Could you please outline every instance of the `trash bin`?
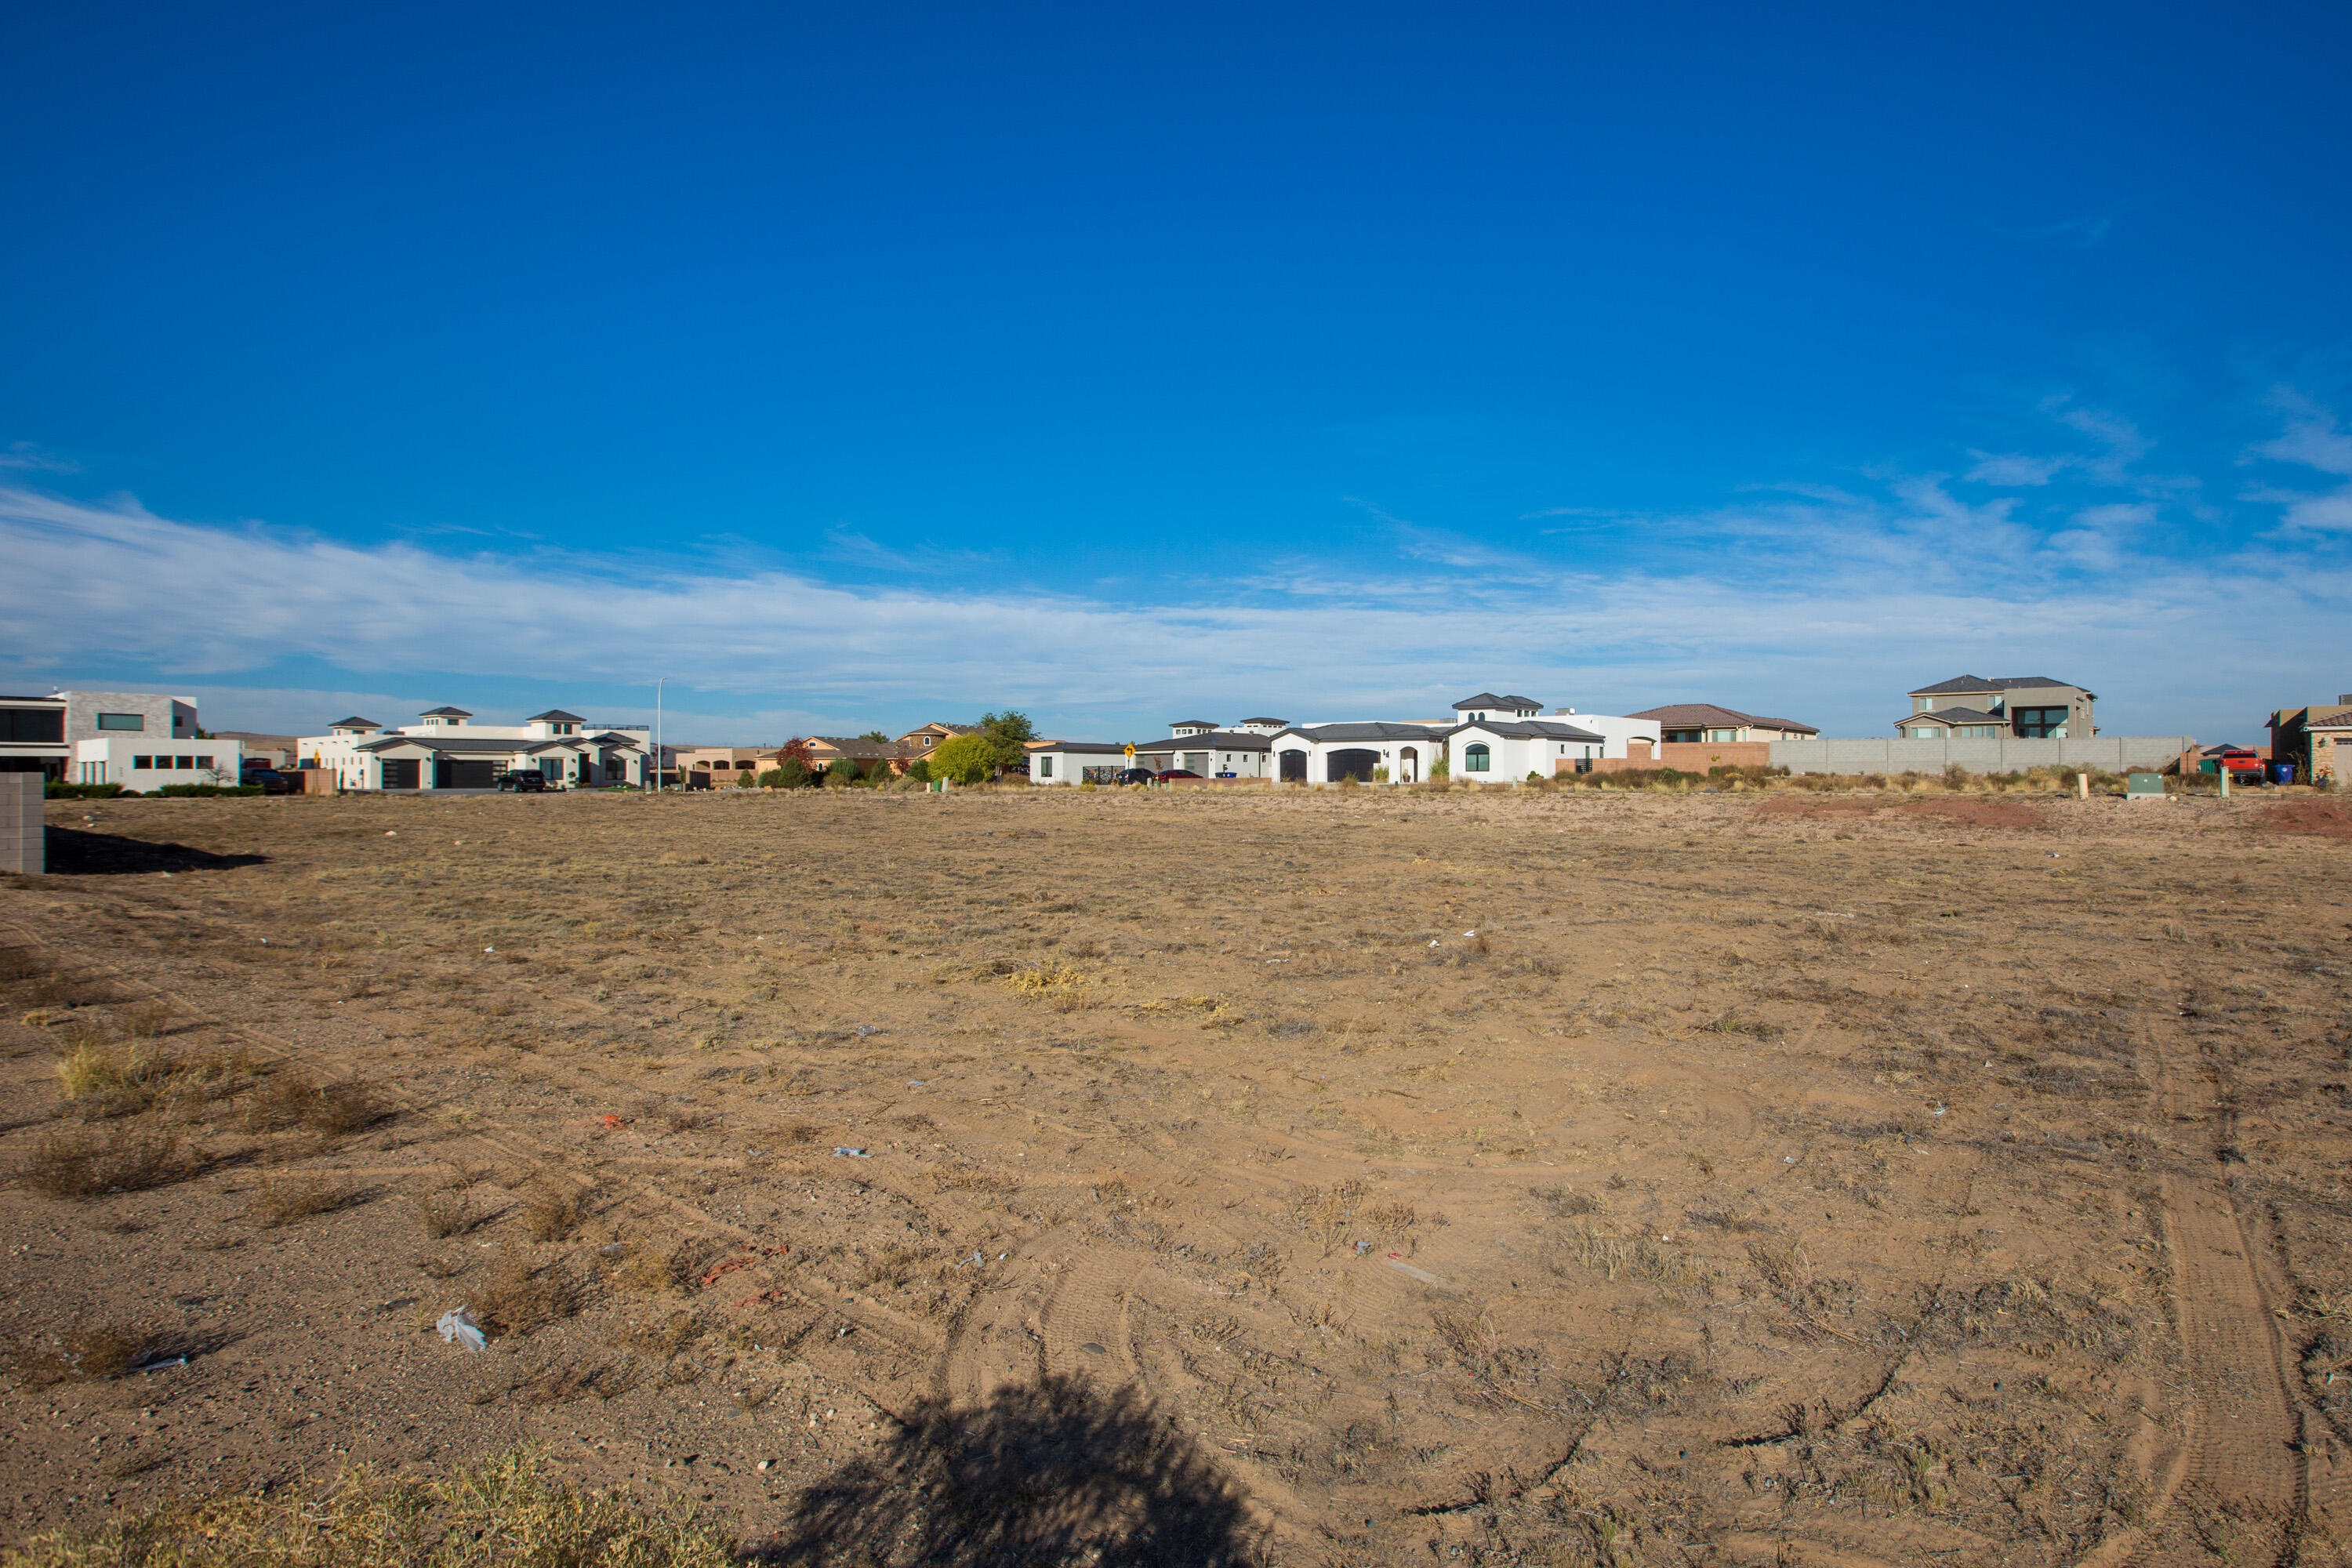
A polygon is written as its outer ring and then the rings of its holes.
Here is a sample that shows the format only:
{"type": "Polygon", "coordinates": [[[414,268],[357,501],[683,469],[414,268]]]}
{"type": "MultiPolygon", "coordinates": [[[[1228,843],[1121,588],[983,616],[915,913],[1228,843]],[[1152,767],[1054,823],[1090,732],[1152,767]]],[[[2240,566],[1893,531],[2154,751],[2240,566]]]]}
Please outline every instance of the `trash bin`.
{"type": "Polygon", "coordinates": [[[2290,762],[2280,763],[2274,762],[2270,765],[2271,782],[2276,784],[2292,784],[2294,781],[2295,764],[2290,762]]]}

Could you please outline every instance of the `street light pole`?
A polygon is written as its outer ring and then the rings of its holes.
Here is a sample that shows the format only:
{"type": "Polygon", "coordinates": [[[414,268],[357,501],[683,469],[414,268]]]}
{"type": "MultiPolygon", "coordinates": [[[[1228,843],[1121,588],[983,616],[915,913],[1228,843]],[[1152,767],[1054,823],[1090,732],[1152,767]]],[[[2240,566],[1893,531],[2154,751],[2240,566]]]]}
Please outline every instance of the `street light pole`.
{"type": "Polygon", "coordinates": [[[653,788],[658,793],[663,786],[662,725],[662,708],[663,688],[667,678],[663,676],[656,680],[656,722],[655,728],[653,756],[652,760],[654,771],[653,788]]]}

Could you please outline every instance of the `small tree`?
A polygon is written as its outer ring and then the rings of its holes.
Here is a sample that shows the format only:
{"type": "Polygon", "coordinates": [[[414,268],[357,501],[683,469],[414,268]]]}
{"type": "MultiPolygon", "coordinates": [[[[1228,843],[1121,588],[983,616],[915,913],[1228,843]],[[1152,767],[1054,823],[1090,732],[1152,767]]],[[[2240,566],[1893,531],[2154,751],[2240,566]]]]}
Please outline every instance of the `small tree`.
{"type": "Polygon", "coordinates": [[[879,743],[887,744],[892,738],[880,731],[865,731],[859,738],[879,743]]]}
{"type": "Polygon", "coordinates": [[[1429,774],[1430,780],[1442,782],[1450,778],[1450,757],[1447,752],[1439,749],[1433,760],[1429,774]]]}
{"type": "Polygon", "coordinates": [[[856,762],[847,756],[835,758],[825,771],[826,781],[829,785],[837,786],[855,784],[861,782],[861,773],[856,762]]]}
{"type": "Polygon", "coordinates": [[[1375,765],[1371,772],[1372,782],[1385,784],[1389,782],[1391,775],[1390,768],[1384,763],[1375,765]]]}
{"type": "Polygon", "coordinates": [[[758,782],[765,787],[792,789],[807,787],[814,784],[814,774],[803,759],[787,754],[782,758],[776,766],[758,774],[758,782]]]}
{"type": "Polygon", "coordinates": [[[1026,742],[1035,738],[1034,727],[1027,716],[1015,710],[1001,713],[985,713],[980,718],[977,733],[991,743],[994,766],[999,769],[1009,769],[1024,763],[1027,755],[1026,742]]]}
{"type": "Polygon", "coordinates": [[[932,777],[931,766],[928,759],[918,757],[909,763],[903,775],[906,779],[919,783],[929,783],[932,777]]]}
{"type": "Polygon", "coordinates": [[[734,777],[734,784],[738,787],[753,787],[758,782],[753,770],[747,764],[740,766],[734,777]]]}
{"type": "Polygon", "coordinates": [[[936,748],[929,759],[929,777],[970,784],[986,781],[997,764],[998,748],[983,731],[954,737],[936,748]]]}

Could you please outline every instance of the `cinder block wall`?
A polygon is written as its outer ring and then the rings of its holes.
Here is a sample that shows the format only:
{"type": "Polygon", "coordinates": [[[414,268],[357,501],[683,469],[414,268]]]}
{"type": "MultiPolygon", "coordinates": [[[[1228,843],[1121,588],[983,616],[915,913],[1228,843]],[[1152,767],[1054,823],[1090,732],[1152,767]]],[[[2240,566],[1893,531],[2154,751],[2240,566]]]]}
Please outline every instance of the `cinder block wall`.
{"type": "Polygon", "coordinates": [[[46,872],[44,775],[38,773],[0,773],[0,871],[38,875],[46,872]]]}
{"type": "MultiPolygon", "coordinates": [[[[1604,773],[1671,768],[1685,772],[1702,773],[1714,766],[1773,766],[1772,742],[1680,742],[1661,744],[1654,758],[1595,758],[1590,771],[1604,773]]],[[[1566,774],[1575,772],[1575,759],[1556,759],[1556,773],[1566,774]]]]}

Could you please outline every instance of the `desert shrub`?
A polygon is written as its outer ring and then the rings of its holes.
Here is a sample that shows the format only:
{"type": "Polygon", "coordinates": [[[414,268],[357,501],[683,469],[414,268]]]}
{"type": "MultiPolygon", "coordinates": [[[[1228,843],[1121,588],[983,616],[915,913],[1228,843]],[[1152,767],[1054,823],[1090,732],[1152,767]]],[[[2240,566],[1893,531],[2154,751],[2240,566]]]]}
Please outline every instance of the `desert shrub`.
{"type": "Polygon", "coordinates": [[[856,762],[848,757],[838,757],[825,770],[825,784],[835,787],[856,784],[862,782],[862,776],[856,762]]]}
{"type": "Polygon", "coordinates": [[[46,1133],[18,1173],[26,1185],[47,1195],[64,1198],[89,1198],[112,1192],[138,1191],[163,1185],[190,1173],[194,1166],[175,1138],[127,1131],[103,1138],[83,1128],[46,1133]]]}
{"type": "Polygon", "coordinates": [[[566,1237],[586,1218],[591,1209],[588,1193],[544,1186],[530,1194],[521,1205],[525,1232],[533,1241],[552,1242],[566,1237]]]}
{"type": "Polygon", "coordinates": [[[552,1268],[538,1271],[524,1258],[509,1255],[490,1278],[468,1291],[467,1306],[491,1334],[522,1334],[571,1316],[578,1308],[578,1292],[570,1280],[552,1268]]]}
{"type": "Polygon", "coordinates": [[[816,783],[816,775],[805,762],[797,757],[786,756],[780,761],[777,766],[760,774],[758,782],[768,787],[794,789],[809,787],[816,783]]]}
{"type": "Polygon", "coordinates": [[[358,1190],[331,1178],[312,1175],[295,1175],[265,1180],[248,1207],[247,1215],[265,1227],[278,1227],[301,1218],[336,1211],[357,1202],[358,1190]]]}
{"type": "Polygon", "coordinates": [[[162,786],[152,793],[159,795],[179,797],[199,797],[261,795],[267,792],[261,784],[241,785],[228,785],[185,784],[174,784],[162,786]]]}
{"type": "Polygon", "coordinates": [[[919,783],[929,783],[932,777],[930,763],[927,758],[918,758],[908,764],[903,778],[919,783]]]}
{"type": "Polygon", "coordinates": [[[519,1450],[436,1480],[397,1479],[363,1468],[348,1469],[322,1490],[298,1485],[226,1492],[194,1500],[173,1497],[143,1510],[121,1510],[90,1533],[56,1532],[34,1538],[9,1553],[10,1568],[95,1568],[138,1563],[158,1568],[518,1568],[561,1564],[570,1568],[730,1568],[739,1559],[723,1535],[699,1519],[693,1501],[677,1494],[588,1490],[546,1476],[536,1454],[519,1450]]]}
{"type": "Polygon", "coordinates": [[[119,796],[124,793],[124,786],[119,784],[79,784],[53,780],[45,784],[44,794],[46,799],[100,799],[119,796]]]}

